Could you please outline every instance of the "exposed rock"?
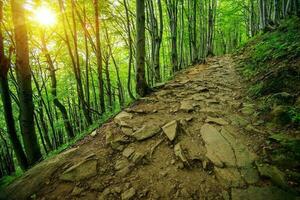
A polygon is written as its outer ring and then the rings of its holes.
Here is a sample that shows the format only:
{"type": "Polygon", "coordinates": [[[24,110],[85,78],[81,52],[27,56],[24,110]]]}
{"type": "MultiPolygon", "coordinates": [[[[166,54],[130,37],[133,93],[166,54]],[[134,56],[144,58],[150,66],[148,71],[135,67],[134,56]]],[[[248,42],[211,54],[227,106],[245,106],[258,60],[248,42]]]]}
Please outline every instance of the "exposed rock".
{"type": "Polygon", "coordinates": [[[106,133],[106,143],[107,145],[111,145],[112,148],[116,150],[122,151],[124,147],[123,145],[124,143],[128,143],[129,141],[128,137],[122,134],[123,133],[115,134],[114,134],[110,131],[106,133]]]}
{"type": "Polygon", "coordinates": [[[171,142],[172,141],[175,139],[179,129],[178,122],[176,120],[169,122],[169,123],[162,127],[163,131],[171,142]]]}
{"type": "Polygon", "coordinates": [[[261,187],[250,186],[249,188],[245,189],[232,189],[232,200],[267,200],[265,199],[272,200],[283,200],[294,199],[293,195],[283,191],[273,186],[261,187]]]}
{"type": "Polygon", "coordinates": [[[133,115],[130,113],[123,111],[119,113],[114,119],[115,122],[121,126],[125,126],[127,127],[130,125],[127,122],[133,118],[133,115]]]}
{"type": "Polygon", "coordinates": [[[201,129],[201,134],[205,144],[207,151],[207,155],[206,153],[207,158],[213,162],[213,164],[219,167],[223,167],[225,163],[228,166],[235,166],[236,162],[235,158],[234,153],[231,146],[230,145],[219,132],[216,128],[211,125],[207,124],[205,124],[201,129]]]}
{"type": "Polygon", "coordinates": [[[194,89],[198,92],[209,92],[209,89],[207,87],[199,86],[198,87],[194,89]]]}
{"type": "Polygon", "coordinates": [[[174,147],[174,152],[176,156],[180,158],[182,162],[189,165],[188,159],[187,158],[182,148],[180,143],[177,143],[174,147]]]}
{"type": "Polygon", "coordinates": [[[117,172],[117,175],[123,177],[130,173],[131,171],[131,167],[133,166],[130,165],[128,166],[127,166],[117,172]]]}
{"type": "Polygon", "coordinates": [[[126,127],[122,127],[121,130],[124,134],[128,136],[132,136],[133,132],[132,128],[126,127]]]}
{"type": "Polygon", "coordinates": [[[223,111],[217,109],[206,107],[205,108],[201,108],[200,111],[200,113],[215,114],[223,114],[223,111]]]}
{"type": "Polygon", "coordinates": [[[94,130],[90,135],[90,136],[94,137],[98,134],[97,130],[94,130]]]}
{"type": "Polygon", "coordinates": [[[189,136],[185,136],[182,140],[181,138],[180,144],[183,150],[184,149],[186,152],[186,156],[189,161],[195,160],[199,160],[201,161],[205,159],[206,150],[205,149],[198,139],[189,136]]]}
{"type": "Polygon", "coordinates": [[[247,169],[253,167],[253,164],[256,159],[257,161],[257,155],[249,151],[247,147],[240,142],[238,142],[236,138],[233,135],[233,134],[228,131],[224,128],[222,128],[221,133],[222,135],[231,146],[234,152],[234,154],[236,158],[236,166],[241,168],[245,168],[247,169]]]}
{"type": "Polygon", "coordinates": [[[142,153],[138,152],[134,152],[131,156],[130,159],[133,163],[137,164],[141,162],[145,155],[142,153]]]}
{"type": "Polygon", "coordinates": [[[79,187],[75,186],[71,194],[72,196],[76,196],[81,194],[84,190],[84,188],[79,187]]]}
{"type": "Polygon", "coordinates": [[[224,186],[229,188],[230,187],[241,187],[245,186],[245,183],[242,178],[240,173],[239,172],[237,168],[221,168],[215,167],[214,170],[216,175],[218,179],[224,186]]]}
{"type": "Polygon", "coordinates": [[[275,166],[270,165],[266,164],[257,164],[258,170],[261,176],[266,177],[271,179],[271,181],[280,187],[284,188],[287,187],[286,178],[284,173],[282,172],[275,166]]]}
{"type": "Polygon", "coordinates": [[[222,125],[222,126],[230,124],[228,122],[221,118],[216,118],[208,116],[205,122],[208,123],[213,123],[218,125],[222,125]]]}
{"type": "Polygon", "coordinates": [[[133,133],[132,136],[138,140],[139,141],[145,140],[154,136],[160,132],[161,130],[162,129],[158,127],[151,125],[153,126],[144,126],[138,130],[133,133]]]}
{"type": "Polygon", "coordinates": [[[196,101],[202,101],[206,99],[206,97],[205,97],[201,94],[197,94],[199,93],[192,95],[191,99],[195,100],[196,101]]]}
{"type": "Polygon", "coordinates": [[[85,160],[71,167],[64,172],[60,177],[61,180],[70,181],[74,182],[89,178],[94,176],[97,175],[97,161],[96,159],[92,159],[90,160],[85,160]]]}
{"type": "Polygon", "coordinates": [[[131,188],[130,189],[126,191],[121,194],[121,199],[124,200],[129,200],[131,199],[135,196],[136,192],[136,191],[133,187],[131,188]]]}
{"type": "Polygon", "coordinates": [[[129,164],[129,162],[125,159],[119,159],[121,160],[117,160],[115,165],[115,169],[118,170],[120,170],[128,166],[129,164]]]}
{"type": "Polygon", "coordinates": [[[258,133],[263,134],[264,134],[264,132],[256,128],[250,124],[248,125],[247,125],[245,129],[250,132],[258,133]]]}
{"type": "Polygon", "coordinates": [[[187,100],[185,100],[181,102],[180,109],[181,110],[186,112],[190,112],[194,110],[194,108],[193,101],[187,100]]]}
{"type": "Polygon", "coordinates": [[[258,172],[254,167],[250,166],[249,167],[243,168],[240,169],[241,174],[245,181],[249,184],[254,184],[258,182],[259,180],[259,176],[258,172]]]}
{"type": "Polygon", "coordinates": [[[132,147],[128,147],[123,150],[122,155],[126,157],[127,158],[129,158],[135,151],[136,150],[132,147]]]}
{"type": "Polygon", "coordinates": [[[219,104],[220,102],[214,99],[207,99],[204,101],[208,104],[219,104]]]}

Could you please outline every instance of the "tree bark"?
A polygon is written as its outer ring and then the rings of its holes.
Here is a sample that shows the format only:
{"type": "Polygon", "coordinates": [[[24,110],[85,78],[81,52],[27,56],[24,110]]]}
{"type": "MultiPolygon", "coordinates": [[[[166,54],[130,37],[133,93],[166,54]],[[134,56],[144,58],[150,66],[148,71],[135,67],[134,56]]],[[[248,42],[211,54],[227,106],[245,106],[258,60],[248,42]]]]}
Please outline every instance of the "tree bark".
{"type": "Polygon", "coordinates": [[[97,56],[96,54],[97,59],[98,73],[99,89],[100,107],[102,113],[106,112],[105,111],[105,107],[104,90],[103,74],[102,70],[103,66],[102,61],[102,56],[100,38],[100,32],[99,13],[99,4],[98,0],[94,0],[95,18],[96,37],[96,50],[97,56]]]}
{"type": "Polygon", "coordinates": [[[15,42],[16,48],[16,69],[17,79],[19,87],[20,111],[20,124],[23,141],[28,160],[29,165],[32,165],[39,161],[42,157],[35,130],[34,123],[34,107],[32,95],[31,75],[31,71],[29,63],[29,52],[27,30],[25,17],[23,5],[25,1],[19,0],[11,0],[12,11],[12,15],[14,27],[15,42]]]}
{"type": "Polygon", "coordinates": [[[136,88],[137,94],[138,94],[142,97],[144,97],[149,91],[145,76],[145,0],[137,0],[136,3],[136,55],[136,88]]]}

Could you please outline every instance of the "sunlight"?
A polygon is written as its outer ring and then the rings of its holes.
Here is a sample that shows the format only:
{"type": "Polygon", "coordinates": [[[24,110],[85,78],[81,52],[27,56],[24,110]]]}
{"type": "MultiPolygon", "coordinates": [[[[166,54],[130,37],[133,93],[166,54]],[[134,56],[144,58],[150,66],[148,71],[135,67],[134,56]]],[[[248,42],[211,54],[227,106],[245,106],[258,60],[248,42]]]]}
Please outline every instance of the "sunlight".
{"type": "Polygon", "coordinates": [[[34,20],[37,21],[40,25],[47,26],[51,26],[55,24],[56,22],[56,16],[54,12],[48,8],[43,6],[38,8],[37,8],[34,15],[34,20]]]}

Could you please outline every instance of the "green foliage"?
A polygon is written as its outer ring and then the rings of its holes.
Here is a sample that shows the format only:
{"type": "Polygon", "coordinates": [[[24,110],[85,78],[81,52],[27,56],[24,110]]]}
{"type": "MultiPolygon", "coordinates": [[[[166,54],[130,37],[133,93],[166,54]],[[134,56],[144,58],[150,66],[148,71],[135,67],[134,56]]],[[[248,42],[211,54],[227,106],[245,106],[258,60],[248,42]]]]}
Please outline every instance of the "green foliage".
{"type": "MultiPolygon", "coordinates": [[[[251,83],[249,87],[248,93],[251,98],[260,98],[260,106],[262,113],[269,114],[273,109],[277,109],[275,113],[280,114],[283,124],[289,124],[291,123],[295,125],[299,124],[299,109],[294,105],[295,99],[299,96],[300,86],[300,70],[299,66],[300,62],[300,19],[296,17],[292,17],[284,21],[275,29],[265,33],[260,34],[251,39],[238,50],[238,54],[243,55],[242,62],[238,68],[242,76],[251,83]],[[281,104],[287,109],[283,110],[279,110],[281,104]]],[[[279,116],[273,116],[279,119],[279,116]]]]}
{"type": "Polygon", "coordinates": [[[18,168],[15,173],[8,176],[5,176],[0,179],[0,191],[2,190],[11,183],[23,174],[23,171],[19,168],[18,168]]]}
{"type": "Polygon", "coordinates": [[[289,151],[293,153],[299,158],[300,158],[300,140],[290,137],[283,133],[278,133],[270,136],[270,140],[271,139],[277,142],[284,148],[289,151]]]}
{"type": "Polygon", "coordinates": [[[289,110],[289,116],[292,122],[295,124],[300,126],[300,108],[298,107],[291,107],[289,110]]]}

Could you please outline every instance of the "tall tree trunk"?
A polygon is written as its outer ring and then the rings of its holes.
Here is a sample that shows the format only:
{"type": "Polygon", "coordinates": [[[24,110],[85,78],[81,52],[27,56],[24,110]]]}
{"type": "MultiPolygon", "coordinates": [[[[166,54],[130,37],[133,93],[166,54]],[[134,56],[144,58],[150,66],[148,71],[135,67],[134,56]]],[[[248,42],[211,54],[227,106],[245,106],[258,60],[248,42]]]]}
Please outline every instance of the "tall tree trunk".
{"type": "Polygon", "coordinates": [[[7,76],[10,65],[10,55],[8,59],[4,53],[4,41],[2,33],[3,11],[3,1],[0,1],[0,91],[3,104],[5,121],[6,122],[7,130],[12,145],[17,159],[19,164],[22,169],[27,169],[28,165],[27,159],[22,147],[21,143],[17,135],[17,133],[15,125],[15,121],[13,115],[12,104],[7,76]]]}
{"type": "Polygon", "coordinates": [[[145,74],[145,0],[137,0],[136,3],[136,55],[136,88],[137,94],[138,94],[142,97],[146,95],[148,93],[149,89],[146,81],[145,74]]]}
{"type": "Polygon", "coordinates": [[[34,122],[34,107],[32,95],[31,72],[29,62],[29,52],[27,32],[26,23],[23,5],[24,5],[24,1],[20,0],[11,0],[12,11],[12,15],[14,27],[15,42],[16,48],[16,67],[17,79],[19,87],[20,111],[20,124],[24,145],[28,160],[29,165],[33,165],[42,158],[42,156],[35,131],[34,122]]]}
{"type": "Polygon", "coordinates": [[[274,22],[277,23],[279,19],[279,0],[274,0],[274,22]]]}
{"type": "Polygon", "coordinates": [[[130,20],[128,7],[127,2],[127,0],[123,0],[124,5],[125,7],[126,19],[126,23],[128,35],[129,52],[128,69],[128,73],[127,88],[129,95],[131,99],[135,99],[134,95],[132,94],[131,85],[131,73],[132,69],[133,53],[132,37],[131,34],[130,20]]]}
{"type": "Polygon", "coordinates": [[[98,0],[94,0],[95,18],[96,37],[96,50],[97,56],[96,54],[97,60],[98,71],[99,89],[100,107],[102,113],[106,112],[105,111],[105,107],[104,90],[103,73],[102,69],[103,67],[102,60],[102,56],[100,38],[100,32],[99,13],[99,4],[98,0]]]}
{"type": "Polygon", "coordinates": [[[169,23],[171,35],[171,59],[174,73],[175,72],[179,70],[178,60],[177,41],[177,31],[178,13],[178,0],[166,0],[167,10],[169,19],[169,23]]]}

